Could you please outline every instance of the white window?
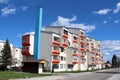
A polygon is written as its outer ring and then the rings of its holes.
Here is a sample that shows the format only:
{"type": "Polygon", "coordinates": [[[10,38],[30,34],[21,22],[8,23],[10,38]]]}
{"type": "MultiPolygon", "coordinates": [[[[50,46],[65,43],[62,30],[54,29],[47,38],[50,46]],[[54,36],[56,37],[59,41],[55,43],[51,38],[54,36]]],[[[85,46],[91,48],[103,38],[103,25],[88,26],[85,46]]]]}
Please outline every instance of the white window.
{"type": "Polygon", "coordinates": [[[64,65],[62,64],[60,64],[60,69],[63,69],[64,67],[64,65]]]}

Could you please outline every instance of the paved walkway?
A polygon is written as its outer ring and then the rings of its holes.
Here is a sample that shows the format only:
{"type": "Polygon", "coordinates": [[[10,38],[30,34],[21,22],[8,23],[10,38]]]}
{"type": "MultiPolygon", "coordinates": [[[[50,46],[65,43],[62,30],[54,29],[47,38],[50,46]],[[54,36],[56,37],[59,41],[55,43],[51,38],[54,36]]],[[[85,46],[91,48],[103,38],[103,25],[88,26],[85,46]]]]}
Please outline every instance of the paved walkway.
{"type": "Polygon", "coordinates": [[[25,79],[26,78],[16,79],[10,79],[13,80],[75,80],[73,79],[78,80],[92,80],[90,79],[95,80],[102,80],[100,79],[105,80],[120,80],[120,69],[114,69],[116,70],[112,69],[114,70],[102,70],[94,72],[89,72],[75,73],[60,73],[57,75],[48,76],[40,77],[27,78],[25,79]]]}

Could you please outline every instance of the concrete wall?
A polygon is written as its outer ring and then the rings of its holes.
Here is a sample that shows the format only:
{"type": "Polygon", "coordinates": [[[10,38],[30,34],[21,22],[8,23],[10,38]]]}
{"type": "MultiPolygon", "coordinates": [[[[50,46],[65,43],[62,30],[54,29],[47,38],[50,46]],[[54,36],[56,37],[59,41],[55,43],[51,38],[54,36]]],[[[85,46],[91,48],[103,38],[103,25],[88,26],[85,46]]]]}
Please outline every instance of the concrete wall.
{"type": "Polygon", "coordinates": [[[49,68],[50,68],[52,60],[52,34],[46,33],[42,32],[44,33],[41,33],[41,50],[40,55],[41,53],[40,58],[43,59],[44,59],[48,61],[50,63],[48,64],[49,68]]]}

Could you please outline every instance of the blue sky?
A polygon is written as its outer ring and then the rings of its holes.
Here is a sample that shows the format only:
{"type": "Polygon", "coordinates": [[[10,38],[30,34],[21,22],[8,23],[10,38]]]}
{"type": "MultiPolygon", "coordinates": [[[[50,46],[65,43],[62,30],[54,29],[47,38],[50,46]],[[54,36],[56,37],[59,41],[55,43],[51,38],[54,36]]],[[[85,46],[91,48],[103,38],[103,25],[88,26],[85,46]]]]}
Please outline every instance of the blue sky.
{"type": "Polygon", "coordinates": [[[77,27],[81,28],[85,30],[87,35],[101,41],[102,52],[104,57],[104,61],[109,60],[110,60],[113,54],[120,56],[120,36],[119,38],[120,32],[120,1],[118,0],[0,0],[0,40],[6,40],[7,37],[11,43],[15,46],[17,47],[21,47],[21,35],[27,32],[33,32],[36,24],[36,14],[38,6],[41,5],[43,6],[43,26],[50,25],[62,25],[72,27],[77,27]]]}

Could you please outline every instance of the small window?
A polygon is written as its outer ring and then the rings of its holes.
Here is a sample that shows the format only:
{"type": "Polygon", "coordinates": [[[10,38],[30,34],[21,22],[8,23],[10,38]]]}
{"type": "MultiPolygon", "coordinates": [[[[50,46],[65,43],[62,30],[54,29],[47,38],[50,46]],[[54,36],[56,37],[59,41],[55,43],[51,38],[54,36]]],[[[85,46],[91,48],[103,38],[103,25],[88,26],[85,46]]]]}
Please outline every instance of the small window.
{"type": "Polygon", "coordinates": [[[61,56],[61,61],[63,61],[63,56],[61,56]]]}
{"type": "Polygon", "coordinates": [[[61,48],[61,52],[64,52],[64,48],[62,46],[61,48]]]}
{"type": "Polygon", "coordinates": [[[59,67],[59,65],[58,64],[53,64],[54,68],[54,69],[58,69],[59,67]]]}
{"type": "Polygon", "coordinates": [[[84,48],[84,45],[81,45],[81,48],[84,48]]]}
{"type": "Polygon", "coordinates": [[[81,35],[83,35],[83,32],[81,32],[81,35]]]}
{"type": "Polygon", "coordinates": [[[18,49],[16,49],[16,52],[18,52],[18,49]]]}
{"type": "Polygon", "coordinates": [[[68,36],[68,31],[66,30],[64,30],[64,34],[67,34],[68,36]]]}
{"type": "Polygon", "coordinates": [[[23,37],[23,42],[26,42],[26,37],[23,37]]]}
{"type": "Polygon", "coordinates": [[[60,68],[63,69],[64,67],[64,65],[62,64],[60,64],[60,68]]]}

